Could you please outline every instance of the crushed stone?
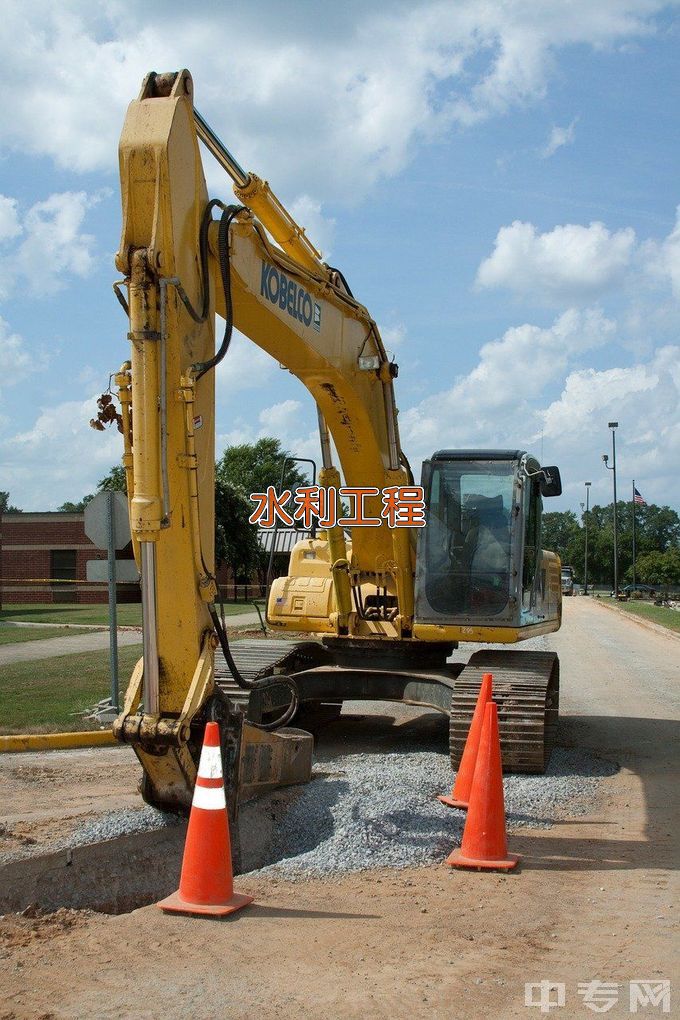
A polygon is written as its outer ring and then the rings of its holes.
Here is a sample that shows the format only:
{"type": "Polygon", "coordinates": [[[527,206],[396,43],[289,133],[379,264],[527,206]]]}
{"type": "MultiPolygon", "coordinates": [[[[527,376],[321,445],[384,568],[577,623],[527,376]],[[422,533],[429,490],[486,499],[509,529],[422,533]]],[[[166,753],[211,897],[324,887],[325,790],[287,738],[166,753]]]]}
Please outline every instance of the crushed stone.
{"type": "MultiPolygon", "coordinates": [[[[400,754],[353,754],[332,758],[316,764],[314,778],[279,820],[270,853],[270,862],[259,871],[275,872],[289,878],[326,875],[384,867],[401,868],[440,862],[461,840],[466,813],[444,806],[436,799],[438,793],[450,792],[453,776],[447,754],[404,748],[400,754]]],[[[577,750],[556,748],[545,776],[515,775],[503,777],[508,830],[524,827],[545,828],[564,818],[588,812],[601,779],[616,773],[617,765],[577,750]]]]}
{"type": "Polygon", "coordinates": [[[178,815],[163,812],[149,805],[145,805],[138,809],[127,809],[107,812],[78,826],[71,834],[52,849],[70,848],[118,838],[124,836],[150,831],[178,824],[180,820],[178,815]]]}

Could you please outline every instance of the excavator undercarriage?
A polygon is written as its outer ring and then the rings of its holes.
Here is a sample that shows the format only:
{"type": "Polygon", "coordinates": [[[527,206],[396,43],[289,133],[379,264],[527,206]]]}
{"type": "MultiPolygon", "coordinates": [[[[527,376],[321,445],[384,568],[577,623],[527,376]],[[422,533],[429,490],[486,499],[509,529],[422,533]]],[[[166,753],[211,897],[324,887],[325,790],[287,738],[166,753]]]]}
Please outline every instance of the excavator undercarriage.
{"type": "MultiPolygon", "coordinates": [[[[493,673],[494,698],[498,704],[504,771],[542,774],[550,758],[555,739],[559,701],[559,664],[556,653],[490,649],[474,652],[467,663],[448,660],[452,646],[418,642],[385,647],[385,642],[369,641],[342,648],[343,641],[304,641],[271,640],[243,640],[232,647],[239,670],[255,680],[279,672],[293,678],[298,687],[302,712],[311,705],[339,705],[345,701],[396,701],[427,707],[450,717],[449,749],[453,769],[458,767],[484,671],[493,673]]],[[[285,708],[285,692],[275,686],[263,695],[249,694],[236,686],[219,651],[216,657],[216,684],[223,693],[243,706],[247,719],[259,722],[285,708]]]]}

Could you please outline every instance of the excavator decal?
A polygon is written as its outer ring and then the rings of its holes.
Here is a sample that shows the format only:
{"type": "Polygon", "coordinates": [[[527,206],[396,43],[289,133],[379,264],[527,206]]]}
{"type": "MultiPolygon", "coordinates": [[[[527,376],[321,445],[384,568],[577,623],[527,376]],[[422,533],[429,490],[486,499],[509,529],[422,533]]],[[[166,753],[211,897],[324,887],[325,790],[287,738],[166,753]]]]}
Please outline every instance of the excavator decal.
{"type": "Polygon", "coordinates": [[[288,279],[283,271],[278,271],[275,267],[263,262],[262,266],[260,294],[298,321],[302,322],[307,326],[313,325],[314,329],[319,333],[321,326],[321,312],[320,305],[313,301],[309,293],[300,285],[294,281],[288,279]]]}

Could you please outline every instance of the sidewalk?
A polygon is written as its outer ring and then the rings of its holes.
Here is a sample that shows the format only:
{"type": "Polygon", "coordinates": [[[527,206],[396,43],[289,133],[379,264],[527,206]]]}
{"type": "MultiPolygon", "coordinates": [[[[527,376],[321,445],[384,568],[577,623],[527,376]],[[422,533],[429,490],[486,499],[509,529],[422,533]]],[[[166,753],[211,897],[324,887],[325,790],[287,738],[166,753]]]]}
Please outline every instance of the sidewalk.
{"type": "MultiPolygon", "coordinates": [[[[27,662],[90,651],[109,649],[109,633],[107,628],[95,631],[20,643],[0,646],[0,666],[18,662],[27,662]]],[[[259,629],[259,619],[257,610],[225,617],[228,632],[246,627],[255,627],[259,629]]],[[[142,629],[118,629],[118,647],[142,643],[142,629]]]]}
{"type": "MultiPolygon", "coordinates": [[[[83,633],[66,637],[57,637],[14,644],[8,644],[0,647],[0,666],[21,662],[27,662],[83,652],[109,649],[109,635],[107,630],[90,633],[83,633]]],[[[128,631],[118,634],[118,647],[135,644],[141,644],[142,638],[141,631],[133,632],[128,631]]]]}

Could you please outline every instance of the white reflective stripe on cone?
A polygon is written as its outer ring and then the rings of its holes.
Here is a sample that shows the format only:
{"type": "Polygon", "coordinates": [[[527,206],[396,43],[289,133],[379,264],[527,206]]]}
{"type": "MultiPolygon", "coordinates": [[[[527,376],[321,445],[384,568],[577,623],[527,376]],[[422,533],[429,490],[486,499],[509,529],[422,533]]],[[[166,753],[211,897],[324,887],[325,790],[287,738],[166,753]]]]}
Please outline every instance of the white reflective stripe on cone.
{"type": "Polygon", "coordinates": [[[218,747],[203,745],[199,764],[198,775],[206,779],[222,778],[223,774],[220,748],[218,747]]]}
{"type": "Polygon", "coordinates": [[[196,785],[194,791],[192,807],[212,810],[226,809],[226,801],[224,787],[214,788],[208,788],[196,785]]]}

